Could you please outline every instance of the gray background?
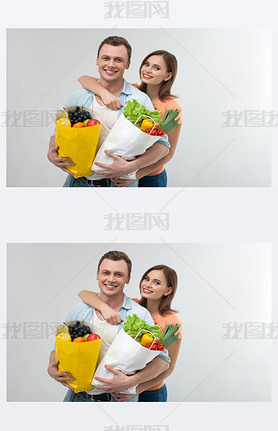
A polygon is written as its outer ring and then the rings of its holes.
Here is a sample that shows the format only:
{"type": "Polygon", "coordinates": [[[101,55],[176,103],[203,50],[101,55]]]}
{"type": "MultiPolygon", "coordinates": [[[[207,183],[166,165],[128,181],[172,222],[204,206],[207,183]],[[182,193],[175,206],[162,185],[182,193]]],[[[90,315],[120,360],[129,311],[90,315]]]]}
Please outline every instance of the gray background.
{"type": "MultiPolygon", "coordinates": [[[[169,186],[216,187],[271,186],[270,128],[252,127],[221,127],[225,119],[221,113],[230,110],[270,110],[271,74],[270,30],[264,29],[121,29],[7,29],[7,110],[16,110],[21,116],[24,110],[47,110],[54,111],[65,102],[70,94],[80,86],[76,79],[82,74],[98,75],[95,63],[97,47],[106,36],[116,34],[126,37],[133,48],[132,64],[125,76],[129,82],[138,82],[138,68],[144,56],[155,49],[165,49],[175,54],[179,63],[179,71],[173,90],[183,108],[184,123],[175,156],[167,166],[169,186]]],[[[41,127],[11,127],[7,129],[7,185],[15,187],[62,186],[66,174],[49,163],[46,157],[49,139],[54,126],[45,124],[41,127]]]]}
{"type": "MultiPolygon", "coordinates": [[[[25,322],[56,322],[64,319],[71,307],[80,301],[76,293],[83,289],[96,289],[95,275],[98,260],[108,249],[117,249],[125,251],[133,261],[132,281],[125,288],[126,295],[138,297],[138,283],[144,271],[154,264],[165,263],[177,270],[179,278],[178,290],[173,305],[184,325],[184,336],[177,365],[173,373],[167,380],[170,401],[271,401],[271,341],[266,339],[222,339],[226,331],[221,325],[231,322],[271,322],[271,249],[269,244],[115,244],[111,247],[106,244],[9,244],[7,256],[8,267],[7,304],[7,320],[21,325],[25,322]]],[[[18,339],[9,339],[7,343],[7,379],[8,401],[62,401],[66,389],[50,378],[46,372],[50,350],[53,345],[53,336],[42,339],[22,339],[22,329],[18,339]]]]}

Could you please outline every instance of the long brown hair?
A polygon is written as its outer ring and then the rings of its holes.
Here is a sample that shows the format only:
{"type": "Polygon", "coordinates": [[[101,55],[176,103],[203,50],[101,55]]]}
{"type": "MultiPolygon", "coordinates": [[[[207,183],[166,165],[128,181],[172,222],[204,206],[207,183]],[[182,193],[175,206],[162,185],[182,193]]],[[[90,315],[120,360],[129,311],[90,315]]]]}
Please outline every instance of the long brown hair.
{"type": "MultiPolygon", "coordinates": [[[[151,271],[155,270],[159,270],[163,271],[167,283],[167,287],[172,287],[172,290],[170,294],[161,298],[158,309],[160,315],[164,315],[168,312],[176,312],[171,307],[171,303],[173,299],[177,289],[178,278],[176,272],[171,268],[165,265],[155,265],[146,271],[141,278],[139,286],[141,290],[141,284],[144,279],[151,271]]],[[[147,309],[147,298],[140,298],[139,304],[147,309]]]]}
{"type": "MultiPolygon", "coordinates": [[[[168,97],[177,97],[171,94],[171,88],[173,84],[176,77],[177,71],[177,60],[175,56],[167,51],[163,50],[156,50],[147,55],[143,60],[140,66],[139,73],[141,79],[141,68],[150,57],[154,55],[158,55],[163,56],[167,69],[167,73],[172,72],[172,77],[168,80],[161,83],[158,94],[159,99],[162,100],[168,97]]],[[[147,84],[141,82],[139,89],[146,94],[147,90],[147,84]]]]}

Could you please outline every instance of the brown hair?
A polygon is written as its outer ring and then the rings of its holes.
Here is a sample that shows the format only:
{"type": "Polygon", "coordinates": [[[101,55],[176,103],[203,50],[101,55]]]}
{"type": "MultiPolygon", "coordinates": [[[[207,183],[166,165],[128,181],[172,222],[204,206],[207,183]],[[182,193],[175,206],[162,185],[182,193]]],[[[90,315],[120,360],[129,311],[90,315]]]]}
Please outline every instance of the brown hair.
{"type": "Polygon", "coordinates": [[[118,36],[110,36],[108,37],[102,41],[98,48],[97,57],[99,57],[99,53],[102,47],[106,44],[114,46],[120,46],[122,45],[126,47],[128,56],[128,62],[130,62],[131,57],[132,49],[130,45],[126,39],[122,37],[118,36]]]}
{"type": "MultiPolygon", "coordinates": [[[[144,64],[150,57],[154,55],[158,55],[163,56],[167,69],[167,73],[172,72],[172,77],[168,80],[162,82],[159,91],[158,96],[161,101],[167,97],[177,97],[171,94],[171,88],[173,84],[177,74],[177,60],[175,56],[167,51],[163,50],[156,50],[147,55],[143,60],[140,66],[139,74],[141,78],[141,69],[144,64]]],[[[146,94],[147,90],[147,84],[141,82],[139,89],[146,94]]]]}
{"type": "Polygon", "coordinates": [[[108,259],[114,261],[118,261],[123,260],[126,262],[128,270],[128,276],[130,276],[132,267],[132,263],[128,256],[123,252],[119,251],[109,251],[102,256],[98,264],[97,270],[99,273],[99,269],[101,264],[104,259],[108,259]]]}
{"type": "MultiPolygon", "coordinates": [[[[172,287],[172,290],[170,294],[161,298],[160,303],[158,309],[160,315],[163,315],[170,311],[175,313],[175,310],[171,309],[171,303],[173,299],[177,289],[177,285],[178,281],[177,273],[171,268],[165,265],[155,265],[146,271],[141,278],[139,287],[141,288],[141,284],[145,277],[153,270],[159,270],[163,271],[167,283],[167,287],[172,287]]],[[[140,298],[139,304],[147,309],[147,298],[140,298]]]]}

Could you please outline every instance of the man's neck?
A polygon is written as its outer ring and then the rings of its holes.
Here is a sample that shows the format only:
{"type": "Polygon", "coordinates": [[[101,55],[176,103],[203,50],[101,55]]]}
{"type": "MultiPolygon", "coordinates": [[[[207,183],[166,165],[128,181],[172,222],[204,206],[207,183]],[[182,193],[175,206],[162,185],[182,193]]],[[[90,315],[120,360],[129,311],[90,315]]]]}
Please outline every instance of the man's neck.
{"type": "Polygon", "coordinates": [[[100,76],[99,83],[112,94],[116,96],[118,96],[123,89],[124,85],[124,80],[123,78],[119,79],[116,81],[112,82],[108,82],[102,79],[100,76]]]}
{"type": "Polygon", "coordinates": [[[123,304],[124,300],[124,296],[123,292],[122,294],[110,297],[106,296],[101,292],[100,291],[99,298],[113,309],[113,310],[118,312],[120,308],[123,304]]]}

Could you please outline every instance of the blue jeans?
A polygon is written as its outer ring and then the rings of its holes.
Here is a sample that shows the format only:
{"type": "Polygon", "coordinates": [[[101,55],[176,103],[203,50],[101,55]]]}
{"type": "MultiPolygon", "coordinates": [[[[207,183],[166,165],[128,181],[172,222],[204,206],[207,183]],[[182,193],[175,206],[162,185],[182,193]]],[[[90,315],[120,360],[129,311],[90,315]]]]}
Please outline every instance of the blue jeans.
{"type": "Polygon", "coordinates": [[[166,402],[167,400],[167,388],[165,384],[162,387],[156,390],[153,390],[145,391],[140,394],[139,395],[139,402],[166,402]]]}
{"type": "MultiPolygon", "coordinates": [[[[74,393],[74,391],[70,389],[69,389],[63,401],[64,402],[96,402],[85,392],[74,393]]],[[[137,402],[138,400],[138,395],[133,396],[135,397],[130,398],[127,402],[137,402]]],[[[116,402],[116,400],[111,396],[110,395],[110,399],[103,402],[116,402]]]]}
{"type": "MultiPolygon", "coordinates": [[[[101,186],[93,186],[90,181],[86,177],[74,178],[72,175],[68,174],[68,176],[63,186],[64,187],[99,187],[101,186]]],[[[109,179],[105,180],[106,185],[103,185],[100,187],[116,187],[114,183],[109,179]]],[[[138,180],[136,180],[130,184],[125,187],[138,187],[138,180]]]]}
{"type": "Polygon", "coordinates": [[[139,182],[138,187],[167,187],[167,174],[165,168],[160,174],[156,175],[146,176],[140,179],[139,182]]]}

